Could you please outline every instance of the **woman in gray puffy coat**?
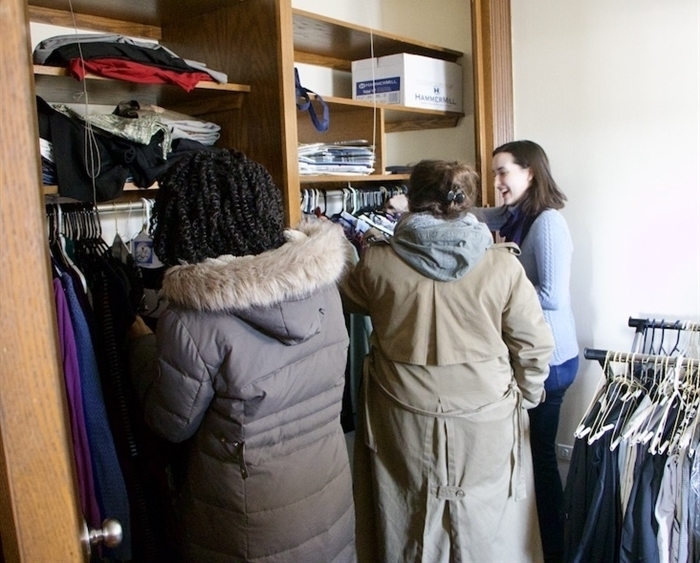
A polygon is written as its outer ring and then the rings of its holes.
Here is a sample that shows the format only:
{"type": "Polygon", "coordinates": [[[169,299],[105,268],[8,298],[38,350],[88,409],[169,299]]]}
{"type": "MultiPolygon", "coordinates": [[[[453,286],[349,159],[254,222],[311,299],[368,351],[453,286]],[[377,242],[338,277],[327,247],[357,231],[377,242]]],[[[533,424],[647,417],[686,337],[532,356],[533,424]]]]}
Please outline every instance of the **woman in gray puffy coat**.
{"type": "Polygon", "coordinates": [[[296,230],[284,229],[281,195],[264,168],[237,151],[211,150],[183,158],[171,167],[161,181],[153,212],[155,253],[169,268],[164,277],[162,293],[169,303],[153,334],[139,317],[130,332],[130,351],[134,385],[142,401],[147,423],[159,435],[172,442],[190,441],[185,481],[178,512],[182,518],[182,561],[204,563],[229,562],[354,562],[354,512],[348,456],[340,419],[348,338],[336,284],[345,267],[347,247],[341,227],[326,221],[303,222],[296,230]]]}

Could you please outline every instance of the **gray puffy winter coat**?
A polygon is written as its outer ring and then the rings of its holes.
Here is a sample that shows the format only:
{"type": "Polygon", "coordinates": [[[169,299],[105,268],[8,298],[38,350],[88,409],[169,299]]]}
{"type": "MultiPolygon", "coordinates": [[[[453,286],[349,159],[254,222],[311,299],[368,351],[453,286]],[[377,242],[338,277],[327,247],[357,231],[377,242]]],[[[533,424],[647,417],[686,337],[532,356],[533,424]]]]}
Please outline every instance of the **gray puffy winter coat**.
{"type": "Polygon", "coordinates": [[[187,469],[183,511],[187,561],[201,563],[251,561],[308,563],[354,561],[354,513],[347,448],[339,419],[343,390],[348,338],[336,284],[347,262],[347,247],[341,227],[329,222],[305,222],[296,230],[287,230],[287,244],[257,256],[224,256],[197,264],[172,267],[166,274],[162,290],[170,305],[159,320],[156,337],[141,336],[131,348],[134,383],[143,399],[146,420],[153,430],[166,439],[177,443],[193,437],[187,469]]]}

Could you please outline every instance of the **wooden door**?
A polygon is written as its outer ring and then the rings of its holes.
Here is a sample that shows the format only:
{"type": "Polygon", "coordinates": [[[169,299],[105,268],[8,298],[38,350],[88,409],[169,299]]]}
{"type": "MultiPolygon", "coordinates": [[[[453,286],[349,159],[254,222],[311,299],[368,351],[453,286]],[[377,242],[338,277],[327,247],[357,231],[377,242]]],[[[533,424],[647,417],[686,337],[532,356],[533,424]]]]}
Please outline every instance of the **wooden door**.
{"type": "Polygon", "coordinates": [[[31,63],[27,6],[24,0],[2,0],[0,23],[3,35],[0,45],[0,64],[2,68],[0,135],[0,512],[0,535],[4,559],[7,563],[50,561],[69,563],[83,561],[80,537],[82,522],[77,497],[64,385],[59,364],[56,324],[46,239],[36,111],[31,63]]]}

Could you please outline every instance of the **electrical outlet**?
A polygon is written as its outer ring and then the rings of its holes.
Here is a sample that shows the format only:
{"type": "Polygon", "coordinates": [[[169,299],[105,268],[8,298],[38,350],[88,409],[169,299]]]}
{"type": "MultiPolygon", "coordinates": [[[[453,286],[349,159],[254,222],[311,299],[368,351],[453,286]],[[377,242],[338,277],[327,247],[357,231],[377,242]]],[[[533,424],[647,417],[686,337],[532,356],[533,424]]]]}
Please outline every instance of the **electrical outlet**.
{"type": "Polygon", "coordinates": [[[557,457],[562,460],[571,460],[572,457],[573,447],[568,445],[562,444],[557,444],[557,457]]]}

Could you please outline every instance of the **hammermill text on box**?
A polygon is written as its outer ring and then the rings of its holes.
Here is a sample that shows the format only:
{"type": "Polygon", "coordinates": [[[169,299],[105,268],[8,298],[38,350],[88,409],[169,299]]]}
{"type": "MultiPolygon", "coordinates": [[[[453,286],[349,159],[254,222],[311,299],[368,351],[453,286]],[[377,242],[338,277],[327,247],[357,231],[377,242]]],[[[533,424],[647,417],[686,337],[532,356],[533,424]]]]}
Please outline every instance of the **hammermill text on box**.
{"type": "Polygon", "coordinates": [[[404,53],[381,57],[352,61],[353,99],[372,101],[385,104],[400,104],[411,107],[458,112],[462,112],[462,68],[459,64],[432,58],[404,53]]]}

